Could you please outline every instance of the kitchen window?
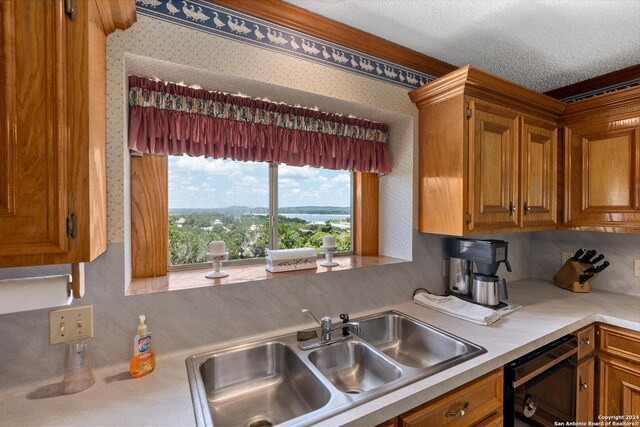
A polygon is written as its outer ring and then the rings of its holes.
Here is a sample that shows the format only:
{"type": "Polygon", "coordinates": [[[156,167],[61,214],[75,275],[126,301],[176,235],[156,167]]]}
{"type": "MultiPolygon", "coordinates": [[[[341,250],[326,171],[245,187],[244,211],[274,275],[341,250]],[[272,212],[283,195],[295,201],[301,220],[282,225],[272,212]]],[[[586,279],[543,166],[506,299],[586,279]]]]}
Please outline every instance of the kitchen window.
{"type": "MultiPolygon", "coordinates": [[[[149,79],[130,75],[128,145],[131,155],[131,270],[133,278],[166,277],[169,265],[197,264],[201,262],[205,246],[214,235],[221,233],[233,261],[264,256],[267,248],[286,248],[303,245],[319,248],[323,234],[335,234],[339,250],[357,255],[378,255],[378,175],[391,172],[391,162],[387,149],[388,130],[385,124],[315,109],[278,103],[149,79]],[[234,179],[223,182],[225,174],[220,172],[217,180],[193,177],[181,181],[175,174],[181,165],[196,166],[215,172],[216,168],[235,170],[234,179]],[[177,209],[228,209],[224,217],[194,219],[178,213],[177,209]],[[245,219],[249,238],[233,240],[228,231],[245,219]],[[324,224],[299,218],[301,214],[310,215],[332,215],[324,224]],[[341,208],[323,212],[299,212],[301,206],[341,208]],[[195,246],[185,244],[179,233],[194,231],[187,239],[196,242],[195,246]],[[245,202],[230,202],[234,192],[247,197],[245,202]],[[327,191],[323,195],[310,189],[312,183],[327,191]],[[245,205],[250,209],[244,212],[234,212],[232,208],[245,205]],[[181,198],[192,206],[173,206],[181,198]],[[332,191],[329,183],[339,184],[332,191]],[[309,200],[303,205],[303,195],[309,200]]],[[[352,259],[352,266],[362,265],[362,260],[352,259]]]]}
{"type": "Polygon", "coordinates": [[[231,261],[252,260],[264,258],[268,249],[282,249],[314,247],[319,255],[323,236],[330,234],[335,236],[339,253],[352,252],[351,231],[352,205],[351,172],[307,167],[298,167],[269,163],[251,162],[184,156],[168,156],[168,199],[169,269],[182,268],[206,263],[207,244],[213,240],[224,240],[231,261]]]}

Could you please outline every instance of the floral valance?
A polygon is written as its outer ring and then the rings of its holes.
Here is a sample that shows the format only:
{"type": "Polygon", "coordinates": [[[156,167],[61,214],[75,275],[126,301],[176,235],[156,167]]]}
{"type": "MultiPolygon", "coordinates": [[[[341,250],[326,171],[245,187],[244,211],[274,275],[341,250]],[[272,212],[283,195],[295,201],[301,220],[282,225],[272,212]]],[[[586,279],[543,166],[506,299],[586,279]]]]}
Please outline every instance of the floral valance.
{"type": "Polygon", "coordinates": [[[143,77],[129,76],[129,147],[132,152],[177,155],[203,156],[248,161],[260,161],[281,163],[297,166],[310,166],[366,172],[387,173],[392,171],[387,148],[388,132],[386,124],[235,95],[151,80],[143,77]]]}

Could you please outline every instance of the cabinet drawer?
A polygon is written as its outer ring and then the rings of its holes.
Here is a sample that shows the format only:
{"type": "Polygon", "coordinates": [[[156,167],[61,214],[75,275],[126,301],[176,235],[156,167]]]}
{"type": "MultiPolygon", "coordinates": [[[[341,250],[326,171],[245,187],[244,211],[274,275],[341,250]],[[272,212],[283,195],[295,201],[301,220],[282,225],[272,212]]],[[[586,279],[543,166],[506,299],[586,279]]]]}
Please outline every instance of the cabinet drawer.
{"type": "Polygon", "coordinates": [[[503,425],[503,417],[502,413],[500,413],[496,412],[489,417],[474,425],[476,426],[473,427],[502,427],[503,425]]]}
{"type": "Polygon", "coordinates": [[[578,338],[578,344],[577,359],[580,360],[591,355],[591,354],[595,349],[595,329],[594,325],[590,325],[572,334],[578,338]]]}
{"type": "Polygon", "coordinates": [[[640,364],[640,333],[626,329],[608,325],[598,324],[599,334],[599,350],[608,354],[640,364]]]}
{"type": "MultiPolygon", "coordinates": [[[[494,413],[502,414],[503,388],[503,377],[502,368],[453,391],[437,399],[427,403],[407,413],[400,416],[401,426],[412,427],[457,426],[469,426],[487,419],[494,413]]],[[[495,425],[491,423],[487,425],[495,425]]]]}

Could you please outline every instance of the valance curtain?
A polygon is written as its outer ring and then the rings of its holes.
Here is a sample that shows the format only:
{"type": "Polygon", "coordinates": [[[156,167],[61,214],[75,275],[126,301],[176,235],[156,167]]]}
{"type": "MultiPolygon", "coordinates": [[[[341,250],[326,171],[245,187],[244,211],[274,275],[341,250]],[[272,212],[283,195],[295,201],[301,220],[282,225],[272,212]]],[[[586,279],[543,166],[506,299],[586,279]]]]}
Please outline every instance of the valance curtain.
{"type": "Polygon", "coordinates": [[[392,171],[387,148],[388,130],[385,124],[371,121],[218,92],[191,88],[171,83],[161,82],[138,76],[129,76],[129,147],[132,152],[171,155],[187,155],[250,161],[285,163],[294,166],[308,166],[364,172],[385,173],[392,171]]]}

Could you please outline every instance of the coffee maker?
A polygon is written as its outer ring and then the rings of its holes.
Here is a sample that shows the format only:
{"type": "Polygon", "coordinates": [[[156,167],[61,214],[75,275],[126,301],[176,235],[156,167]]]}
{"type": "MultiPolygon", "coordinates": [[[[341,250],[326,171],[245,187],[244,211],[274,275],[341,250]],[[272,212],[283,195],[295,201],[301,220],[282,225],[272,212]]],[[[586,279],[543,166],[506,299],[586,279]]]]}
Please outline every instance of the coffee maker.
{"type": "Polygon", "coordinates": [[[504,262],[508,272],[512,271],[507,258],[508,242],[501,240],[486,240],[455,238],[449,238],[446,245],[449,258],[449,293],[466,300],[483,305],[494,307],[500,305],[500,299],[508,299],[506,280],[496,275],[499,265],[504,262]],[[472,272],[475,264],[476,273],[472,272]]]}

